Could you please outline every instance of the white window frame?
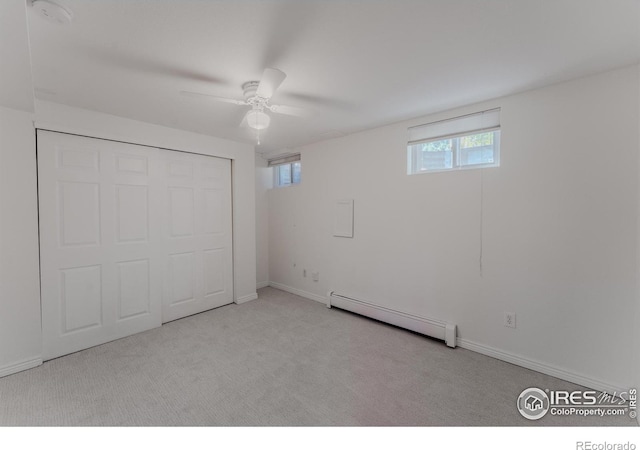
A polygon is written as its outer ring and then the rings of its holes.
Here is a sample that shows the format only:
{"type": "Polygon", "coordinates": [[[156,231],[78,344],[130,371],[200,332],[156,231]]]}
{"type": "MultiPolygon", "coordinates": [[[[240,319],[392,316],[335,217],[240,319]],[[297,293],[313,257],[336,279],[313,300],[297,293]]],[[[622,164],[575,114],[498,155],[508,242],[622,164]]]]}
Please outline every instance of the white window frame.
{"type": "Polygon", "coordinates": [[[407,175],[444,172],[473,169],[500,167],[500,139],[501,135],[500,120],[500,108],[497,108],[467,115],[443,120],[413,127],[408,129],[409,136],[407,146],[407,175]],[[493,132],[493,151],[494,161],[490,163],[460,165],[460,138],[493,132]],[[418,169],[419,151],[414,150],[414,146],[427,143],[452,139],[452,168],[418,169]]]}

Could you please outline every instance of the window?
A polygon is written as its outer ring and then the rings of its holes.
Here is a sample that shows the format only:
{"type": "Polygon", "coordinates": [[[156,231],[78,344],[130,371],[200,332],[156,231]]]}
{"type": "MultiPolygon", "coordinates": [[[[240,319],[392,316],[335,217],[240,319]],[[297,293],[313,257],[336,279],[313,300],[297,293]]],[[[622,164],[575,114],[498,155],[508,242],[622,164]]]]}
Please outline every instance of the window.
{"type": "Polygon", "coordinates": [[[301,162],[296,162],[294,163],[280,165],[276,167],[276,186],[286,186],[300,183],[301,167],[301,162]]]}
{"type": "Polygon", "coordinates": [[[285,155],[268,161],[268,165],[274,168],[274,185],[278,187],[288,186],[292,185],[299,184],[301,180],[301,169],[300,154],[295,155],[285,155]]]}
{"type": "Polygon", "coordinates": [[[409,141],[407,146],[408,162],[408,173],[413,174],[461,169],[491,167],[499,166],[500,158],[500,141],[499,108],[474,114],[418,126],[409,129],[409,141]]]}

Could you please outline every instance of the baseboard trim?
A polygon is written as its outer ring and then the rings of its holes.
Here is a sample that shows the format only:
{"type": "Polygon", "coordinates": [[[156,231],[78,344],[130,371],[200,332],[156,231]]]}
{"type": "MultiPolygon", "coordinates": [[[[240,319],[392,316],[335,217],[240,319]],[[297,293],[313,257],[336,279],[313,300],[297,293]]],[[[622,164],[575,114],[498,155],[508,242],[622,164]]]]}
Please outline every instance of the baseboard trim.
{"type": "MultiPolygon", "coordinates": [[[[519,366],[525,368],[532,370],[592,389],[610,394],[625,392],[629,389],[629,386],[625,387],[616,386],[606,382],[575,373],[547,364],[527,358],[466,339],[458,338],[456,343],[459,347],[519,366]]],[[[321,296],[302,290],[279,283],[271,281],[269,285],[274,288],[278,289],[312,300],[322,303],[326,306],[327,302],[326,297],[321,296]]]]}
{"type": "MultiPolygon", "coordinates": [[[[628,391],[629,387],[625,387],[615,386],[606,382],[575,373],[547,364],[488,346],[481,344],[462,338],[458,338],[457,342],[460,347],[469,350],[525,368],[539,372],[548,375],[592,389],[610,394],[628,391]]],[[[544,386],[539,387],[544,389],[544,386]]]]}
{"type": "Polygon", "coordinates": [[[261,281],[263,282],[258,282],[256,285],[256,289],[258,289],[270,286],[270,282],[268,281],[261,281]]]}
{"type": "Polygon", "coordinates": [[[0,378],[9,375],[36,367],[43,363],[43,359],[40,357],[37,358],[26,360],[16,363],[0,368],[0,378]]]}
{"type": "Polygon", "coordinates": [[[279,283],[271,281],[269,284],[271,287],[285,291],[302,297],[322,303],[325,305],[328,303],[326,297],[318,295],[302,290],[295,288],[279,283]]]}
{"type": "Polygon", "coordinates": [[[253,293],[248,295],[237,298],[235,301],[236,304],[241,304],[245,303],[249,301],[255,300],[258,298],[258,294],[257,293],[253,293]]]}

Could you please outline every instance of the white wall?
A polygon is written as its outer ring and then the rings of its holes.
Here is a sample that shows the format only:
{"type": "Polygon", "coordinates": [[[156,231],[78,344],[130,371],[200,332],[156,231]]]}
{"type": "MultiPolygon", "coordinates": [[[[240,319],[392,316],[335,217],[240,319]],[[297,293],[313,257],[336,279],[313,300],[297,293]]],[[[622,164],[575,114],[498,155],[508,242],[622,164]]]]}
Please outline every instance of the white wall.
{"type": "Polygon", "coordinates": [[[260,154],[256,154],[255,159],[255,164],[256,168],[255,172],[256,206],[256,258],[257,262],[256,275],[256,284],[258,288],[267,286],[269,281],[269,273],[268,269],[269,259],[269,252],[268,241],[269,231],[268,195],[269,189],[273,187],[273,176],[272,169],[268,168],[267,161],[260,154]]]}
{"type": "Polygon", "coordinates": [[[439,114],[302,147],[302,184],[269,191],[269,280],[319,298],[330,289],[402,311],[457,323],[462,345],[599,389],[625,389],[636,382],[630,356],[638,295],[636,254],[638,237],[638,66],[634,66],[439,114]],[[501,168],[407,176],[406,171],[406,127],[498,106],[502,108],[501,168]],[[355,199],[355,238],[332,238],[333,203],[342,197],[355,199]],[[517,313],[517,329],[503,327],[503,311],[517,313]],[[302,269],[321,272],[319,283],[302,277],[302,269]],[[482,272],[479,264],[482,247],[482,272]]]}
{"type": "Polygon", "coordinates": [[[0,376],[40,364],[42,342],[40,316],[39,268],[37,211],[35,132],[33,127],[31,113],[0,107],[0,376]]]}
{"type": "Polygon", "coordinates": [[[27,0],[1,0],[0,6],[0,106],[25,111],[33,112],[34,108],[33,89],[27,21],[27,0]]]}

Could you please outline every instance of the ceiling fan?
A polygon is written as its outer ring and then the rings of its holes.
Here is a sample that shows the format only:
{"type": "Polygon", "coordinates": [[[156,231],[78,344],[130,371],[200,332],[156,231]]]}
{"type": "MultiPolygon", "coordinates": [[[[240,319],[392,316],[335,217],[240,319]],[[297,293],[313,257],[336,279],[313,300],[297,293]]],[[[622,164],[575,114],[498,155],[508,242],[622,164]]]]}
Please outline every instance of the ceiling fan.
{"type": "Polygon", "coordinates": [[[264,130],[269,126],[271,118],[267,112],[276,113],[294,116],[302,116],[306,115],[303,109],[290,106],[270,104],[270,99],[286,77],[285,73],[278,69],[272,68],[268,68],[264,70],[261,81],[248,81],[242,85],[244,96],[244,100],[240,100],[215,96],[201,93],[186,91],[181,91],[181,94],[190,97],[205,97],[212,100],[220,102],[230,103],[242,106],[250,106],[251,108],[244,116],[241,126],[245,125],[257,131],[264,130]]]}

